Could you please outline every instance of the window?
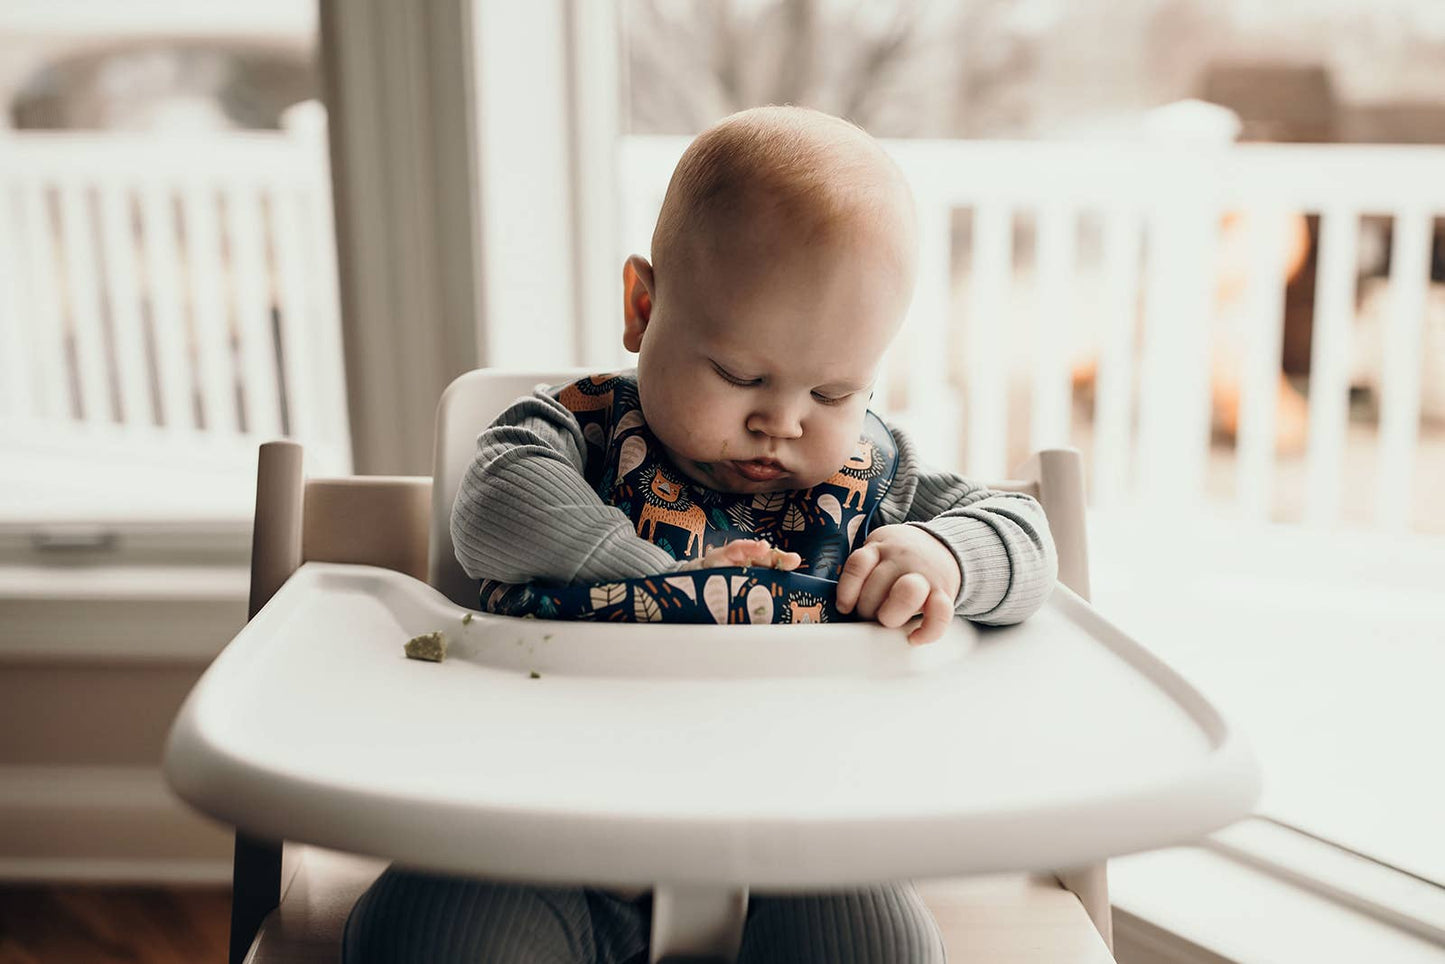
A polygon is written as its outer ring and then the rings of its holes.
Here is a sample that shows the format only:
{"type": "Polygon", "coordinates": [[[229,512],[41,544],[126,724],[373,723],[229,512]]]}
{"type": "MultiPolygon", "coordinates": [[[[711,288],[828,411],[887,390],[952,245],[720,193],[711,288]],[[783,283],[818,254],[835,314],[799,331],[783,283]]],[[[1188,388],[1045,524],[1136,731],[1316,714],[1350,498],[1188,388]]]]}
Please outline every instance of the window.
{"type": "Polygon", "coordinates": [[[350,455],[339,336],[324,110],[319,106],[312,45],[315,21],[268,5],[197,24],[184,11],[97,12],[90,22],[22,4],[0,16],[0,42],[15,55],[14,85],[3,92],[8,121],[0,183],[0,340],[6,367],[0,412],[1,483],[6,523],[245,522],[252,505],[254,452],[257,442],[287,435],[308,444],[313,471],[347,471],[350,455]]]}
{"type": "Polygon", "coordinates": [[[1445,55],[1445,24],[1429,3],[1340,3],[1308,14],[1264,4],[1039,2],[822,4],[771,0],[716,4],[622,0],[621,230],[628,250],[644,250],[668,171],[690,135],[730,111],[768,102],[796,102],[847,115],[884,139],[914,183],[924,230],[920,287],[881,402],[919,430],[929,454],[983,477],[1000,476],[1038,446],[1077,445],[1089,461],[1095,596],[1100,609],[1199,683],[1251,736],[1267,771],[1261,813],[1430,881],[1445,882],[1445,858],[1435,826],[1445,790],[1428,760],[1441,725],[1436,696],[1445,654],[1445,507],[1433,484],[1445,464],[1445,252],[1445,197],[1428,169],[1445,163],[1445,99],[1425,79],[1445,55]]]}

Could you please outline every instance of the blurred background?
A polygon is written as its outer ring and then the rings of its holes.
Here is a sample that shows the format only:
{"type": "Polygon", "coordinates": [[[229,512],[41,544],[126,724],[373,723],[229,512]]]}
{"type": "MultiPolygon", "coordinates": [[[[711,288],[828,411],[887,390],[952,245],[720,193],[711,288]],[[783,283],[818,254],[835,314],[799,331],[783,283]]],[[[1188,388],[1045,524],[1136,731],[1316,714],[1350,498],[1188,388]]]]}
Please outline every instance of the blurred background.
{"type": "Polygon", "coordinates": [[[1191,959],[1144,956],[1138,934],[1168,934],[1228,959],[1327,959],[1314,953],[1250,954],[1289,929],[1357,959],[1425,960],[1445,945],[1445,771],[1438,765],[1445,631],[1445,6],[1435,0],[1115,0],[599,0],[382,2],[10,0],[0,8],[0,847],[0,924],[35,915],[35,882],[204,884],[229,880],[231,836],[173,800],[156,770],[165,731],[188,687],[243,622],[256,443],[284,435],[304,443],[311,475],[429,472],[431,411],[449,378],[474,366],[625,366],[617,307],[623,257],[644,252],[670,170],[691,136],[728,113],[757,104],[797,103],[844,115],[880,138],[913,184],[924,232],[919,289],[904,333],[888,358],[876,405],[912,428],[936,462],[984,479],[1003,478],[1038,447],[1074,445],[1086,458],[1095,605],[1198,684],[1249,734],[1267,770],[1256,835],[1111,862],[1123,960],[1191,959]],[[1309,895],[1309,914],[1202,914],[1216,888],[1246,893],[1263,882],[1309,895]],[[1378,956],[1369,940],[1408,933],[1415,956],[1378,956]]]}

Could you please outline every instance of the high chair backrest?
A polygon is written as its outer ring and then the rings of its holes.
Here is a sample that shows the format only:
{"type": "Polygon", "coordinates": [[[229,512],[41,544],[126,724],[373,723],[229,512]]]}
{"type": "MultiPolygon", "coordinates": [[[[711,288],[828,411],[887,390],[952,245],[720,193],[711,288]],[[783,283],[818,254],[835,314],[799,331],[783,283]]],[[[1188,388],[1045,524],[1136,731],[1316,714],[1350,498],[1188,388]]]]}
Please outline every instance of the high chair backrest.
{"type": "Polygon", "coordinates": [[[465,574],[456,558],[450,532],[451,511],[463,475],[475,455],[477,436],[512,402],[540,385],[555,385],[584,376],[589,371],[560,369],[531,371],[480,369],[460,375],[445,390],[438,405],[435,429],[431,518],[428,545],[428,582],[456,603],[475,609],[477,582],[465,574]]]}

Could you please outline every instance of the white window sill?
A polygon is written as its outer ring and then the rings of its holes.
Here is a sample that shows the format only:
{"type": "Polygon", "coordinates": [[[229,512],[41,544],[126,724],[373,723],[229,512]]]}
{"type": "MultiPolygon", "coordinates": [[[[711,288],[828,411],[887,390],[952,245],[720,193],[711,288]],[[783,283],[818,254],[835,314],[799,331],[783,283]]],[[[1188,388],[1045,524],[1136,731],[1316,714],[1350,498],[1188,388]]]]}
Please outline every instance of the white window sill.
{"type": "Polygon", "coordinates": [[[1110,861],[1110,879],[1117,957],[1121,964],[1263,964],[1388,962],[1392,964],[1437,964],[1445,960],[1445,890],[1287,830],[1252,819],[1200,846],[1170,849],[1110,861]],[[1285,871],[1273,862],[1289,863],[1285,871]]]}
{"type": "Polygon", "coordinates": [[[1430,880],[1445,882],[1445,835],[1440,834],[1440,814],[1445,812],[1445,769],[1428,763],[1439,756],[1438,736],[1445,728],[1438,687],[1445,674],[1445,597],[1438,585],[1445,568],[1445,538],[1375,532],[1329,532],[1291,527],[1250,528],[1216,520],[1174,521],[1166,528],[1137,518],[1094,515],[1089,518],[1094,604],[1110,619],[1188,678],[1241,730],[1258,755],[1266,785],[1257,812],[1430,880]]]}

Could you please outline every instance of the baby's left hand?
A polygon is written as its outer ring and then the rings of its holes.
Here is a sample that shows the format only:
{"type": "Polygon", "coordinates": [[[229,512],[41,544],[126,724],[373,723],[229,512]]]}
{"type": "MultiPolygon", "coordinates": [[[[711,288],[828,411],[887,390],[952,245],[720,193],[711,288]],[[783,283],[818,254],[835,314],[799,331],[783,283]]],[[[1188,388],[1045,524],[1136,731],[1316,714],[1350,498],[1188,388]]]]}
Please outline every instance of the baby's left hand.
{"type": "Polygon", "coordinates": [[[838,582],[837,609],[844,614],[856,608],[858,615],[891,628],[901,626],[918,613],[923,615],[923,623],[908,636],[910,644],[921,644],[939,640],[953,617],[953,602],[960,588],[961,574],[955,556],[941,541],[919,527],[899,524],[883,526],[870,533],[864,545],[850,555],[838,582]]]}

